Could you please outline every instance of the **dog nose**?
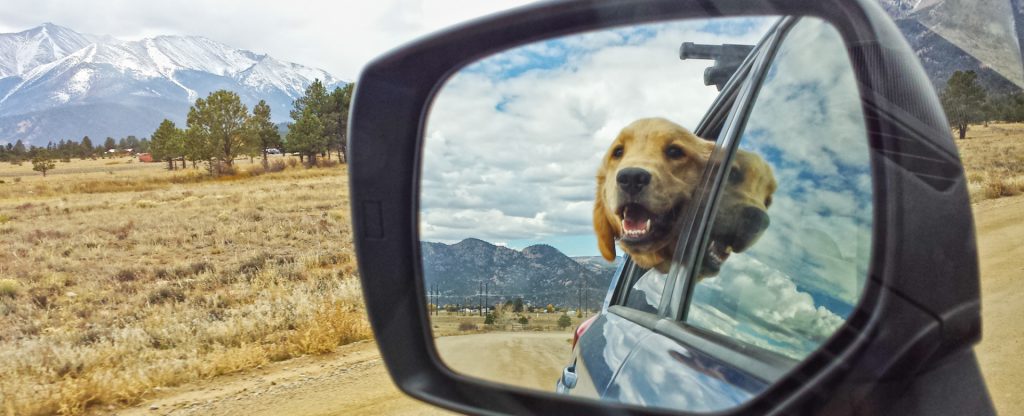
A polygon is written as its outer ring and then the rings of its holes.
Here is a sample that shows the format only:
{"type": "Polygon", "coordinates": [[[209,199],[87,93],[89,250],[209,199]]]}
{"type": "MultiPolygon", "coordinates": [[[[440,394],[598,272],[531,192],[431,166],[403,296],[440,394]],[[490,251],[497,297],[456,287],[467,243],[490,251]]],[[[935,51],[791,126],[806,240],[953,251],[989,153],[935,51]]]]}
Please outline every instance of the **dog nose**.
{"type": "Polygon", "coordinates": [[[616,179],[619,186],[623,191],[630,195],[637,195],[644,187],[650,183],[651,175],[648,171],[640,168],[624,168],[618,172],[616,179]]]}
{"type": "Polygon", "coordinates": [[[734,241],[734,248],[737,251],[743,251],[757,241],[766,228],[770,225],[770,219],[766,212],[756,207],[746,206],[741,211],[736,241],[734,241]]]}

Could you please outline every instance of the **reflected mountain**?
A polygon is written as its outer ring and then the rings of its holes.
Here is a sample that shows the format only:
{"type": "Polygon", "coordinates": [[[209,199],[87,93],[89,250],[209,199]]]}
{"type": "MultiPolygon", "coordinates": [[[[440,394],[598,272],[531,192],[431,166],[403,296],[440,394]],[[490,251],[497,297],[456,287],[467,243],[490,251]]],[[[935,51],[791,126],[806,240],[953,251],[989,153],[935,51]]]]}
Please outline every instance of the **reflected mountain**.
{"type": "Polygon", "coordinates": [[[520,251],[473,238],[469,238],[454,244],[421,242],[425,286],[429,292],[434,287],[440,292],[439,304],[462,305],[478,305],[483,301],[490,305],[500,302],[509,302],[520,296],[527,304],[538,306],[551,305],[573,309],[578,307],[581,301],[590,309],[597,309],[603,301],[615,269],[616,265],[589,257],[571,258],[552,246],[541,244],[526,247],[520,251]]]}

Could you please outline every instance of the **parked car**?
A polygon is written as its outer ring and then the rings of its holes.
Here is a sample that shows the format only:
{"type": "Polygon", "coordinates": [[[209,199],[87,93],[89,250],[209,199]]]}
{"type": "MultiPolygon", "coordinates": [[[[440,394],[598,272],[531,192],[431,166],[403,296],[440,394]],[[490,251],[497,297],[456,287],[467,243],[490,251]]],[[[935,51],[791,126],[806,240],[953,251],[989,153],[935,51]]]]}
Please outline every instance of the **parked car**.
{"type": "Polygon", "coordinates": [[[385,362],[396,385],[410,395],[458,412],[497,414],[654,414],[708,412],[719,414],[994,414],[973,350],[981,334],[977,255],[966,180],[936,94],[895,25],[873,1],[757,2],[598,1],[535,4],[441,33],[380,57],[365,69],[357,85],[350,124],[350,178],[355,242],[368,312],[385,362]],[[424,118],[439,85],[457,68],[513,46],[569,33],[659,20],[751,15],[784,15],[739,64],[695,132],[717,143],[689,208],[669,272],[639,268],[629,258],[617,272],[600,313],[579,327],[563,377],[552,381],[560,395],[509,387],[454,373],[438,358],[428,324],[420,260],[417,210],[424,118]],[[738,153],[757,153],[771,168],[778,182],[769,226],[760,239],[741,252],[720,249],[723,197],[737,180],[738,153]]]}

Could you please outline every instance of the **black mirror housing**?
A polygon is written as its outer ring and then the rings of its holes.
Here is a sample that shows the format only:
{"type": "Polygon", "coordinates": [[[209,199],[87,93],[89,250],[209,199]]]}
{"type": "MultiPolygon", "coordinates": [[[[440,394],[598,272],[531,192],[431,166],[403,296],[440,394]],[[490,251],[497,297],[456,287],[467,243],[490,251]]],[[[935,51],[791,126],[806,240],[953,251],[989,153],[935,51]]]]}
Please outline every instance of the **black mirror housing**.
{"type": "MultiPolygon", "coordinates": [[[[488,414],[670,414],[674,412],[556,396],[486,382],[455,373],[441,363],[431,336],[423,287],[418,226],[418,193],[424,125],[433,96],[452,73],[477,59],[511,47],[556,36],[626,24],[675,19],[762,15],[816,16],[829,22],[842,34],[857,76],[870,137],[875,213],[872,260],[862,300],[835,335],[784,378],[755,399],[722,414],[848,413],[857,409],[884,413],[892,403],[908,399],[896,393],[914,389],[914,384],[951,362],[970,374],[978,368],[970,349],[980,338],[981,325],[976,244],[964,173],[935,92],[898,30],[874,0],[821,0],[635,1],[599,0],[536,4],[465,24],[396,49],[370,63],[357,81],[349,125],[351,208],[359,269],[370,320],[388,371],[400,389],[415,397],[458,412],[488,414]],[[906,235],[929,236],[920,244],[907,244],[906,235]]],[[[925,406],[945,414],[965,400],[991,409],[983,382],[955,388],[957,394],[933,393],[935,398],[906,406],[925,406]]]]}

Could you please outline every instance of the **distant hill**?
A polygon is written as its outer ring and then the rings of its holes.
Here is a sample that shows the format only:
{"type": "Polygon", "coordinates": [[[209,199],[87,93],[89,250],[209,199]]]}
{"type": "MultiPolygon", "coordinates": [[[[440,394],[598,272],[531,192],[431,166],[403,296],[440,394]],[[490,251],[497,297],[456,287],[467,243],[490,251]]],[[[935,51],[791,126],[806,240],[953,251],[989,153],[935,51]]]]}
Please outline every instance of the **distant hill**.
{"type": "Polygon", "coordinates": [[[521,297],[528,303],[541,306],[551,304],[564,307],[575,308],[579,302],[581,290],[585,293],[585,301],[590,308],[596,308],[602,303],[607,292],[615,265],[602,265],[591,258],[578,261],[565,255],[554,247],[542,244],[527,247],[520,251],[492,244],[482,240],[470,238],[455,244],[421,242],[426,288],[437,287],[441,294],[440,304],[459,304],[478,305],[482,298],[482,285],[486,283],[489,304],[521,297]]]}

